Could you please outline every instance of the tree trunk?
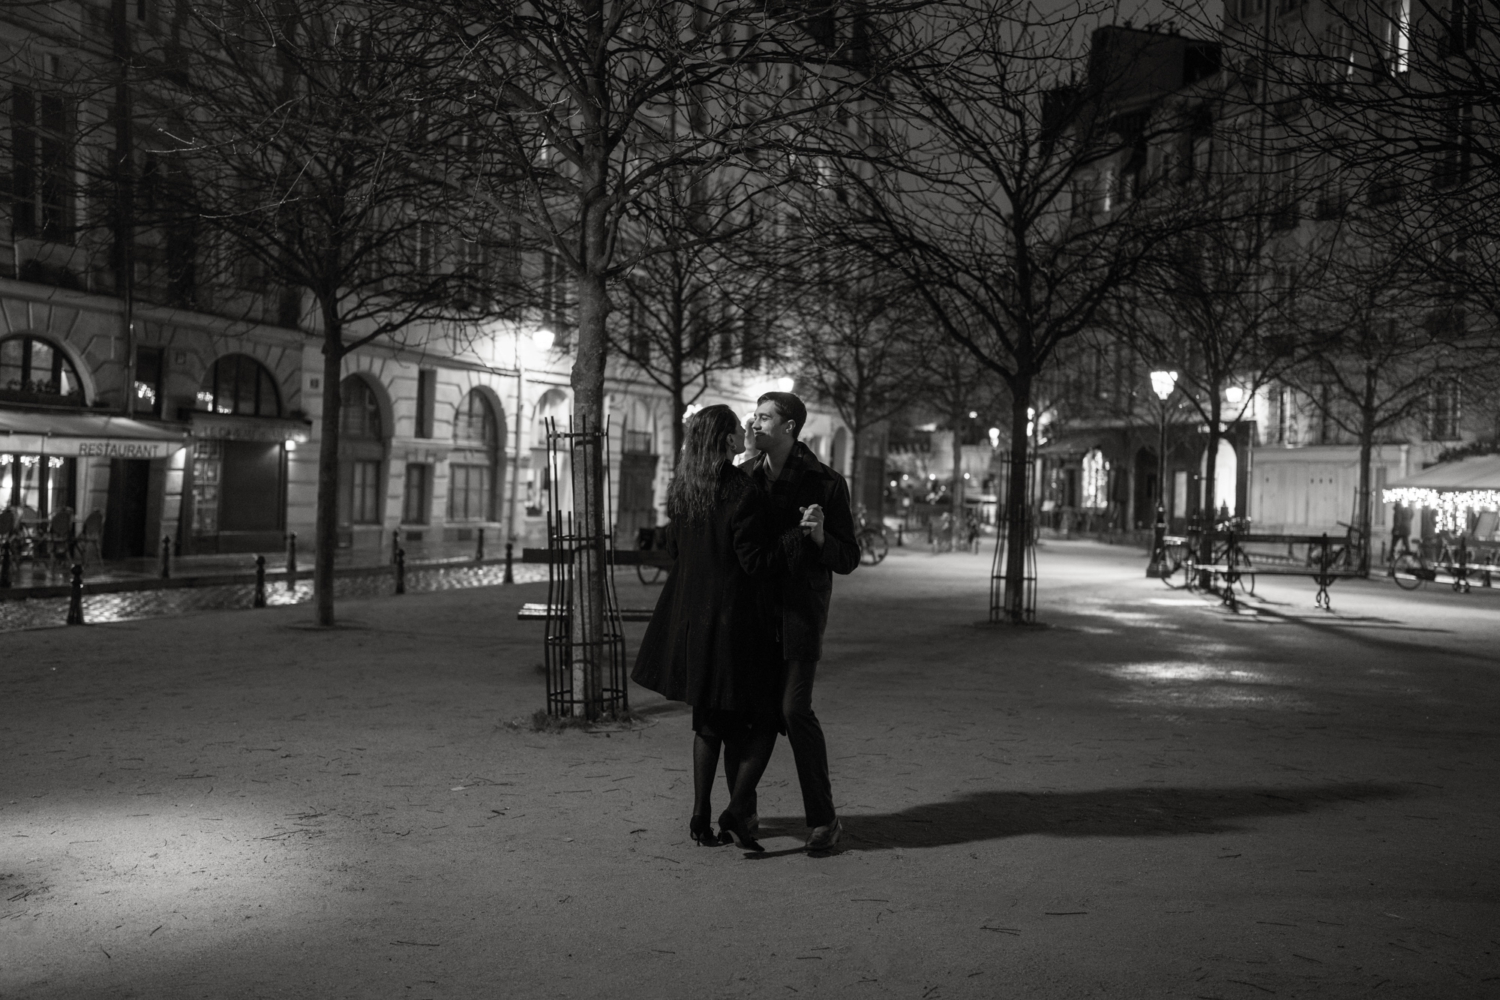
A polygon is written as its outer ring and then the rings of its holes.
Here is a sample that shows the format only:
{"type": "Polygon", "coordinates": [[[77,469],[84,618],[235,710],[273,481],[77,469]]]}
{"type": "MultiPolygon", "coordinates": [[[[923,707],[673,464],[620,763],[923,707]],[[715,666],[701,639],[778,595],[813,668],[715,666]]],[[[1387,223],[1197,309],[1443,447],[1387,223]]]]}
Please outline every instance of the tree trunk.
{"type": "MultiPolygon", "coordinates": [[[[1220,437],[1220,419],[1219,386],[1215,382],[1210,389],[1208,432],[1204,462],[1204,472],[1200,487],[1200,525],[1201,529],[1199,557],[1201,565],[1211,565],[1213,561],[1213,542],[1212,535],[1217,521],[1216,492],[1217,454],[1220,437]]],[[[1199,586],[1207,590],[1211,585],[1211,574],[1205,571],[1199,574],[1199,586]]]]}
{"type": "Polygon", "coordinates": [[[1017,374],[1010,382],[1012,393],[1012,421],[1009,483],[1007,488],[1006,519],[1007,542],[1004,581],[1003,612],[1007,620],[1014,624],[1022,624],[1026,621],[1024,586],[1026,559],[1030,531],[1029,502],[1030,485],[1027,474],[1029,462],[1029,419],[1031,379],[1029,374],[1017,374]]]}
{"type": "Polygon", "coordinates": [[[685,419],[686,405],[684,401],[685,385],[679,373],[673,377],[671,398],[672,410],[672,440],[671,464],[674,471],[681,456],[685,434],[685,419]]]}
{"type": "Polygon", "coordinates": [[[323,312],[324,328],[321,429],[319,446],[315,536],[314,585],[317,624],[326,627],[334,625],[334,572],[337,541],[339,502],[339,445],[341,425],[341,381],[343,352],[340,320],[333,308],[325,305],[323,312]]]}
{"type": "MultiPolygon", "coordinates": [[[[851,453],[849,457],[849,485],[852,510],[857,514],[863,499],[861,491],[862,479],[860,456],[860,448],[862,433],[855,424],[850,426],[850,441],[851,453]]],[[[879,510],[870,515],[872,523],[879,524],[883,519],[879,510]]]]}
{"type": "MultiPolygon", "coordinates": [[[[606,524],[607,473],[601,440],[597,437],[573,439],[582,445],[571,449],[574,496],[573,530],[587,540],[576,552],[573,617],[573,669],[575,698],[581,689],[586,719],[597,720],[602,712],[605,623],[606,524]]],[[[609,310],[604,276],[596,271],[580,276],[578,283],[578,334],[575,360],[571,379],[574,392],[574,433],[604,430],[605,321],[609,310]]]]}
{"type": "Polygon", "coordinates": [[[960,539],[965,537],[965,512],[964,497],[965,491],[962,464],[962,439],[961,434],[962,424],[966,411],[960,407],[951,412],[950,421],[952,429],[951,458],[953,463],[951,487],[952,513],[951,538],[953,550],[958,551],[960,547],[960,539]]]}

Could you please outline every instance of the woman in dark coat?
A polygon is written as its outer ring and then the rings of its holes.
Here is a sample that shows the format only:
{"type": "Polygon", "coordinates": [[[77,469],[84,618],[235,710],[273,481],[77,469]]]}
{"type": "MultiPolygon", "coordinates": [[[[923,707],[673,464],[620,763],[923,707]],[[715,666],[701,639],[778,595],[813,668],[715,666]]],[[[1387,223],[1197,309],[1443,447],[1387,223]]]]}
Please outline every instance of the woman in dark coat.
{"type": "Polygon", "coordinates": [[[744,449],[743,429],[729,407],[717,404],[698,411],[686,424],[683,451],[668,493],[667,512],[672,521],[667,548],[674,562],[645,635],[631,677],[637,684],[693,706],[695,802],[689,832],[699,844],[710,845],[732,838],[752,850],[761,850],[743,823],[753,810],[748,804],[771,756],[779,728],[780,660],[764,595],[786,560],[771,533],[767,498],[731,460],[744,449]],[[711,795],[721,747],[728,743],[727,759],[737,761],[729,806],[719,817],[720,836],[710,829],[711,795]]]}

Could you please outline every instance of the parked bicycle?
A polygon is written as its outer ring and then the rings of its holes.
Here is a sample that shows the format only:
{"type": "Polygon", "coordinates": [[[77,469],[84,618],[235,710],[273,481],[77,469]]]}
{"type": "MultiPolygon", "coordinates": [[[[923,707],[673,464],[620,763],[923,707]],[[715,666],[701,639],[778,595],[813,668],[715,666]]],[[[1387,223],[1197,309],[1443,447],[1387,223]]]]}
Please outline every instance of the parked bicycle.
{"type": "Polygon", "coordinates": [[[871,523],[866,510],[862,504],[857,511],[856,540],[859,546],[861,563],[865,565],[877,565],[885,559],[889,551],[889,543],[882,525],[871,523]]]}
{"type": "MultiPolygon", "coordinates": [[[[666,547],[666,525],[652,527],[643,527],[638,530],[637,541],[637,550],[643,553],[651,551],[664,551],[666,547]]],[[[667,568],[657,564],[642,561],[636,563],[636,572],[641,584],[652,585],[661,582],[667,568]]]]}
{"type": "Polygon", "coordinates": [[[1433,542],[1419,542],[1414,551],[1408,538],[1402,537],[1400,550],[1395,553],[1390,563],[1389,573],[1399,587],[1406,590],[1415,590],[1427,582],[1435,581],[1440,570],[1446,572],[1451,578],[1451,587],[1455,592],[1470,593],[1469,573],[1477,568],[1470,561],[1465,539],[1445,533],[1433,542]],[[1429,551],[1435,551],[1435,558],[1428,555],[1429,551]]]}

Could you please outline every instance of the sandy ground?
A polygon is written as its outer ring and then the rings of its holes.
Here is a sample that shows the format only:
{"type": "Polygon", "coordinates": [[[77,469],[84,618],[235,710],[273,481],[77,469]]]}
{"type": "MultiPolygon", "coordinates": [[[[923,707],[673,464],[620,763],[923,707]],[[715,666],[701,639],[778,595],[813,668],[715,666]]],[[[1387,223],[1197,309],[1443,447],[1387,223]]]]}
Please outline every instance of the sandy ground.
{"type": "MultiPolygon", "coordinates": [[[[685,713],[637,690],[646,723],[630,732],[540,734],[511,724],[541,705],[540,626],[513,620],[538,584],[345,602],[343,627],[318,631],[304,606],[6,634],[0,672],[0,997],[10,998],[957,997],[1500,997],[1500,912],[1495,848],[1500,802],[1500,592],[1400,592],[1384,582],[1339,583],[1332,616],[1315,610],[1307,581],[1266,581],[1242,614],[1144,579],[1140,553],[1082,543],[1049,543],[1041,554],[1041,630],[984,627],[988,558],[904,551],[839,583],[817,693],[848,833],[841,852],[807,856],[794,769],[783,742],[761,789],[765,856],[689,842],[689,735],[685,713]]],[[[621,584],[623,604],[651,599],[634,581],[621,584]]]]}

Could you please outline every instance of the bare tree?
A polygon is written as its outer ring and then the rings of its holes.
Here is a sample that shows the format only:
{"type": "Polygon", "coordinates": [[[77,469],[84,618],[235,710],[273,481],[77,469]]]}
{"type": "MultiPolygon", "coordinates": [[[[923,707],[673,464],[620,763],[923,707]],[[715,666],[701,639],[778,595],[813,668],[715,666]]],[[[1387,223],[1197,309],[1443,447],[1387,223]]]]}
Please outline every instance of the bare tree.
{"type": "Polygon", "coordinates": [[[619,275],[615,283],[622,308],[612,311],[606,326],[611,351],[668,393],[672,406],[672,461],[680,455],[686,410],[712,386],[714,374],[759,366],[776,356],[775,328],[781,301],[769,276],[753,266],[737,243],[753,242],[755,213],[728,191],[710,198],[716,177],[693,184],[663,182],[642,193],[621,230],[621,243],[635,266],[619,275]]]}
{"type": "MultiPolygon", "coordinates": [[[[1362,540],[1359,569],[1368,572],[1372,521],[1372,451],[1380,439],[1430,417],[1433,400],[1480,363],[1468,326],[1472,313],[1448,285],[1430,280],[1431,269],[1420,259],[1419,245],[1401,241],[1386,227],[1373,227],[1370,216],[1327,229],[1308,245],[1306,271],[1312,278],[1291,315],[1304,346],[1300,362],[1281,376],[1310,400],[1325,422],[1357,440],[1359,476],[1353,518],[1362,540]]],[[[1483,360],[1496,361],[1493,351],[1483,360]]]]}
{"type": "Polygon", "coordinates": [[[791,355],[800,383],[809,387],[813,396],[833,406],[852,434],[853,469],[850,492],[857,504],[864,495],[862,459],[874,428],[903,410],[923,388],[919,370],[920,310],[913,308],[912,292],[897,283],[867,274],[839,273],[827,270],[804,278],[786,277],[799,282],[791,315],[799,330],[791,355]]]}
{"type": "Polygon", "coordinates": [[[333,578],[339,508],[340,381],[344,359],[366,345],[401,339],[418,324],[483,317],[494,307],[495,283],[472,251],[480,234],[461,225],[479,164],[455,117],[429,99],[434,81],[450,53],[406,11],[315,0],[180,8],[178,23],[133,65],[139,75],[132,117],[136,140],[181,179],[169,208],[176,218],[214,236],[223,254],[219,266],[252,290],[306,290],[313,302],[310,315],[298,316],[295,304],[284,320],[308,322],[321,335],[323,360],[314,582],[319,624],[334,623],[333,578]]]}
{"type": "MultiPolygon", "coordinates": [[[[1117,100],[1140,97],[1125,85],[1140,61],[1127,47],[1085,61],[1077,29],[1096,13],[1089,8],[1048,15],[1021,3],[990,5],[939,3],[926,8],[924,16],[885,26],[872,74],[878,85],[869,111],[855,117],[869,127],[826,131],[828,180],[809,185],[802,220],[902,277],[920,297],[935,324],[1006,385],[1011,399],[1011,469],[1006,507],[1010,537],[1021,538],[1027,498],[1028,416],[1037,379],[1047,371],[1059,344],[1093,327],[1139,267],[1146,218],[1129,186],[1113,187],[1109,168],[1150,142],[1149,126],[1117,100]]],[[[1016,545],[1005,567],[1004,617],[1024,622],[1024,546],[1016,545]]]]}
{"type": "MultiPolygon", "coordinates": [[[[582,426],[597,427],[602,423],[610,289],[646,257],[682,246],[680,233],[622,240],[622,227],[641,198],[656,187],[728,176],[745,167],[745,158],[828,99],[830,78],[808,74],[809,65],[836,60],[849,35],[833,11],[642,0],[466,0],[429,6],[432,21],[463,59],[454,63],[455,91],[468,96],[473,124],[506,160],[524,171],[529,189],[522,222],[570,272],[577,296],[577,331],[572,378],[575,416],[582,426]]],[[[585,646],[603,631],[604,518],[602,453],[593,448],[573,463],[579,525],[600,544],[578,555],[579,607],[591,610],[575,623],[575,633],[585,646]]],[[[601,665],[582,663],[585,711],[593,718],[602,703],[601,665]]],[[[699,233],[689,243],[710,242],[715,234],[699,233]]]]}
{"type": "Polygon", "coordinates": [[[1221,503],[1234,500],[1216,497],[1218,448],[1227,424],[1242,419],[1258,393],[1295,359],[1295,344],[1285,324],[1287,306],[1295,300],[1301,268],[1289,262],[1278,267],[1275,256],[1294,217],[1288,214],[1291,194],[1262,185],[1260,177],[1230,172],[1176,185],[1158,198],[1158,210],[1177,215],[1176,233],[1154,247],[1139,274],[1130,304],[1116,314],[1117,328],[1150,364],[1178,371],[1182,399],[1203,420],[1207,433],[1199,512],[1211,526],[1221,503]],[[1227,396],[1231,386],[1239,390],[1232,403],[1227,396]]]}

